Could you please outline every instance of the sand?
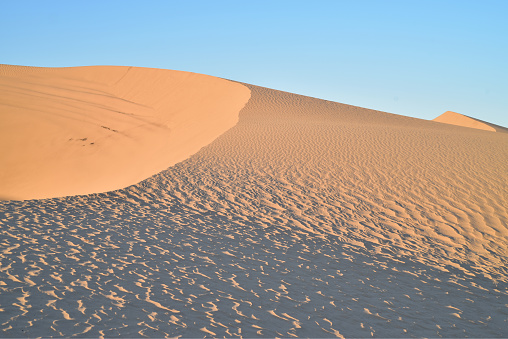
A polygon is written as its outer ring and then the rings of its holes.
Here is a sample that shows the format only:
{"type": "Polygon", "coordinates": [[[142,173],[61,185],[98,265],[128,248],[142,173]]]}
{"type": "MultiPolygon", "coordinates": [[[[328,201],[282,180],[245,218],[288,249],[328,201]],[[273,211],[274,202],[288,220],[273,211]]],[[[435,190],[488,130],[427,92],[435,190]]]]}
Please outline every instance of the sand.
{"type": "Polygon", "coordinates": [[[249,89],[250,98],[239,114],[239,122],[195,154],[136,185],[105,193],[50,199],[0,202],[0,328],[5,337],[19,336],[228,337],[507,337],[508,305],[508,184],[508,135],[375,111],[250,85],[236,83],[249,89]]]}
{"type": "Polygon", "coordinates": [[[455,125],[460,126],[479,129],[484,130],[495,132],[508,133],[508,129],[504,127],[493,124],[477,119],[460,114],[455,112],[447,111],[438,117],[432,120],[435,121],[455,125]]]}
{"type": "Polygon", "coordinates": [[[41,68],[0,65],[0,142],[2,146],[0,160],[0,199],[39,199],[110,191],[137,183],[188,157],[236,124],[238,120],[238,113],[250,97],[249,91],[245,86],[218,78],[185,72],[131,67],[110,67],[41,68]]]}

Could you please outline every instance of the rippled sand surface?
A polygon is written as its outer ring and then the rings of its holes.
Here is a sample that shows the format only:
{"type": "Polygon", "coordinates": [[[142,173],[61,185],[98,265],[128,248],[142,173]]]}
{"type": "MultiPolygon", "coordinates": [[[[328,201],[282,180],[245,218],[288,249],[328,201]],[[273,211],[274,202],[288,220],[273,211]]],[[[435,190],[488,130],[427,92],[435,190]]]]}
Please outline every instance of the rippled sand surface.
{"type": "Polygon", "coordinates": [[[157,337],[172,336],[195,337],[278,337],[508,337],[508,210],[508,135],[399,116],[248,85],[252,96],[241,112],[238,124],[190,158],[134,186],[112,192],[52,199],[0,202],[0,336],[157,337]]]}

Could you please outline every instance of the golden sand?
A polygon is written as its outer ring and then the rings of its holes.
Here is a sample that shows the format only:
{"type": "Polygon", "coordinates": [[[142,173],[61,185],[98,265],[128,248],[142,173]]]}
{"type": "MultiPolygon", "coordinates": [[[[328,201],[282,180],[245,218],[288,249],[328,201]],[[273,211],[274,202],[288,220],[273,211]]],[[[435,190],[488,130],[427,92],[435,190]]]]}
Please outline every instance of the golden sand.
{"type": "MultiPolygon", "coordinates": [[[[72,175],[81,179],[82,169],[70,166],[63,172],[61,154],[78,159],[86,154],[97,167],[123,165],[107,175],[123,176],[147,165],[151,170],[179,161],[138,184],[104,193],[48,199],[0,202],[0,336],[175,337],[507,337],[508,263],[508,134],[417,119],[204,76],[167,71],[118,68],[81,68],[68,70],[41,70],[37,80],[45,90],[29,91],[20,83],[22,100],[10,86],[10,93],[1,100],[17,100],[15,105],[2,105],[2,116],[17,112],[31,112],[9,128],[10,137],[28,143],[15,146],[18,158],[10,154],[10,165],[20,169],[38,151],[27,146],[32,135],[55,135],[55,139],[44,146],[40,162],[49,161],[64,181],[72,175]],[[174,132],[184,151],[176,158],[170,145],[158,148],[157,142],[174,132]],[[156,111],[159,103],[180,121],[168,131],[159,125],[166,111],[156,111]],[[78,152],[94,149],[87,141],[106,146],[112,138],[110,157],[78,152]],[[62,88],[48,84],[53,71],[80,75],[59,78],[62,88]],[[125,93],[105,90],[118,80],[125,81],[125,93]],[[205,120],[203,109],[214,111],[212,119],[205,120]],[[155,140],[140,141],[153,131],[155,140]],[[152,97],[154,102],[140,104],[144,97],[152,97]],[[199,142],[190,148],[186,146],[197,137],[199,142]],[[52,144],[59,152],[50,158],[52,144]],[[214,132],[201,139],[210,126],[214,132]],[[216,115],[225,114],[214,126],[216,115]],[[41,111],[49,120],[36,116],[41,111]],[[131,140],[123,135],[139,135],[131,140]]],[[[69,194],[88,187],[85,180],[79,187],[71,181],[69,194]]],[[[19,72],[9,75],[16,83],[24,81],[19,72]]],[[[88,189],[101,193],[109,188],[99,185],[88,189]]],[[[35,192],[35,178],[23,193],[35,192]]],[[[153,174],[148,171],[133,181],[153,174]]]]}

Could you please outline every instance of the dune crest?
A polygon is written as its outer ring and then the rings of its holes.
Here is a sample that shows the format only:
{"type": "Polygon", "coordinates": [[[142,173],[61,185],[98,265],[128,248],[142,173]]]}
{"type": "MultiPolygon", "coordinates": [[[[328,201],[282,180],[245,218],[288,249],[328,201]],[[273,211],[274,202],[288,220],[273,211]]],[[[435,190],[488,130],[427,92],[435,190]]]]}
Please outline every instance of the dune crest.
{"type": "Polygon", "coordinates": [[[506,128],[477,119],[473,118],[451,111],[447,111],[438,117],[432,120],[434,121],[454,125],[471,128],[479,129],[489,131],[498,132],[502,132],[507,133],[508,131],[506,128]]]}
{"type": "Polygon", "coordinates": [[[103,66],[61,68],[46,68],[0,65],[0,141],[3,146],[0,157],[0,200],[36,199],[104,192],[135,184],[188,157],[236,124],[239,112],[251,96],[249,89],[240,84],[210,76],[178,71],[130,67],[103,66]]]}

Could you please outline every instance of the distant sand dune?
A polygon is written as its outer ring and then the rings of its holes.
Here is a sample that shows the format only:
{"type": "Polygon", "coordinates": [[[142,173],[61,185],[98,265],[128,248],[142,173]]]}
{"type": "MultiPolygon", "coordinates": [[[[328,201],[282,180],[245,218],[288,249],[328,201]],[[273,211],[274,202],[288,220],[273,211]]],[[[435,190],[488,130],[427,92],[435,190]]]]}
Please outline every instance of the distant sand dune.
{"type": "Polygon", "coordinates": [[[139,182],[188,157],[237,123],[239,111],[249,98],[249,91],[245,86],[210,76],[167,70],[104,66],[99,67],[45,68],[0,65],[0,143],[2,147],[0,157],[0,199],[22,199],[45,198],[102,192],[122,188],[139,182]]]}
{"type": "Polygon", "coordinates": [[[497,132],[508,133],[508,128],[500,126],[486,122],[457,113],[448,111],[437,117],[433,121],[445,123],[459,126],[473,128],[490,131],[497,132]]]}
{"type": "Polygon", "coordinates": [[[157,337],[445,337],[508,337],[508,184],[508,135],[411,118],[244,84],[250,91],[250,98],[239,114],[239,122],[194,155],[137,184],[110,192],[50,199],[0,202],[0,336],[157,337]]]}

